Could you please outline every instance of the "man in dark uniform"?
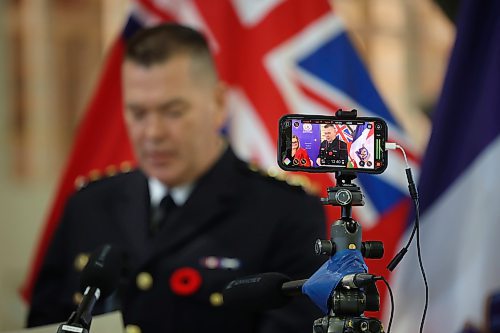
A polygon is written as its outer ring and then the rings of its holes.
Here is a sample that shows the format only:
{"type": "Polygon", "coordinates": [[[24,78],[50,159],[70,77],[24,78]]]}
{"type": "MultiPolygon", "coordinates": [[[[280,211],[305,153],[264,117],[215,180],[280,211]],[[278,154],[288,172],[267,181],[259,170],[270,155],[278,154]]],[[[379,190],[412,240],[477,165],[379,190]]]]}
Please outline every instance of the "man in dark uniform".
{"type": "Polygon", "coordinates": [[[347,144],[343,141],[337,138],[337,134],[336,130],[334,126],[330,124],[325,124],[323,132],[326,139],[321,142],[318,156],[315,162],[320,166],[346,166],[348,161],[347,144]]]}
{"type": "Polygon", "coordinates": [[[308,195],[301,189],[251,171],[247,165],[237,157],[220,133],[226,120],[225,87],[219,80],[205,39],[196,31],[179,25],[169,24],[145,30],[133,37],[128,44],[122,72],[126,124],[140,169],[88,184],[69,199],[63,217],[49,249],[35,287],[28,322],[31,326],[66,320],[75,308],[74,298],[78,299],[80,272],[86,255],[107,242],[125,253],[127,264],[118,291],[95,308],[94,314],[121,309],[128,333],[187,332],[307,332],[312,330],[313,320],[322,315],[306,297],[298,297],[284,308],[263,313],[244,313],[224,305],[221,293],[227,283],[238,277],[272,271],[284,273],[294,279],[308,278],[325,260],[314,255],[314,241],[325,236],[324,212],[318,198],[308,195]]]}

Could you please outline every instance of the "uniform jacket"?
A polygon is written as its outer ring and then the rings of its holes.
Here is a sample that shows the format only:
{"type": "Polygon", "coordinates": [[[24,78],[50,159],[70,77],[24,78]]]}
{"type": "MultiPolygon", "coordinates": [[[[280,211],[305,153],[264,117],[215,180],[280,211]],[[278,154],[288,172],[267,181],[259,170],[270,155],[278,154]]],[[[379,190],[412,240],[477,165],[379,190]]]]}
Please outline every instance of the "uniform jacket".
{"type": "Polygon", "coordinates": [[[123,313],[125,323],[131,332],[153,333],[162,332],[307,332],[312,330],[313,321],[322,315],[305,296],[294,298],[292,303],[280,309],[261,313],[244,313],[222,305],[220,294],[227,283],[238,277],[265,272],[281,272],[296,280],[309,277],[326,259],[314,255],[314,241],[325,236],[324,213],[318,198],[308,195],[299,187],[295,187],[253,171],[228,148],[216,165],[196,183],[194,190],[175,218],[166,225],[152,238],[148,233],[150,206],[147,179],[141,171],[137,170],[91,183],[70,198],[37,280],[28,319],[28,327],[65,320],[76,309],[75,294],[78,290],[83,257],[107,242],[124,252],[127,262],[118,291],[112,296],[96,305],[94,315],[119,308],[123,313]],[[189,277],[193,275],[202,280],[194,283],[189,277]],[[182,277],[187,271],[188,277],[187,287],[182,277]]]}
{"type": "Polygon", "coordinates": [[[343,165],[343,166],[347,165],[348,159],[347,144],[343,141],[337,138],[336,138],[330,143],[326,140],[322,141],[320,147],[318,158],[325,160],[324,164],[329,165],[343,165]]]}

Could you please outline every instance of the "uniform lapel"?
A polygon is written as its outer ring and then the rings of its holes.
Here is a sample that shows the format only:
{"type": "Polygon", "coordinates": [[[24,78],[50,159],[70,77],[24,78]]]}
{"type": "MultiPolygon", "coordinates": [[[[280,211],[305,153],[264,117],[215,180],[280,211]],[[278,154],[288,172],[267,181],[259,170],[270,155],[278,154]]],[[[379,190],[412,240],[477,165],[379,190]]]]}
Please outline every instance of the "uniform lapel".
{"type": "Polygon", "coordinates": [[[174,252],[178,247],[182,246],[187,242],[205,233],[207,229],[211,228],[235,207],[238,200],[238,189],[242,190],[238,184],[241,180],[235,171],[234,164],[238,162],[233,152],[228,148],[221,158],[211,170],[199,180],[189,198],[177,213],[161,231],[154,240],[154,254],[169,252],[174,252]]]}
{"type": "Polygon", "coordinates": [[[124,244],[130,249],[129,253],[133,256],[134,261],[139,260],[145,255],[145,245],[147,241],[147,233],[150,205],[149,192],[145,175],[139,171],[132,171],[129,175],[126,181],[122,192],[115,194],[120,197],[112,208],[112,221],[117,224],[117,228],[124,236],[125,240],[124,244]]]}

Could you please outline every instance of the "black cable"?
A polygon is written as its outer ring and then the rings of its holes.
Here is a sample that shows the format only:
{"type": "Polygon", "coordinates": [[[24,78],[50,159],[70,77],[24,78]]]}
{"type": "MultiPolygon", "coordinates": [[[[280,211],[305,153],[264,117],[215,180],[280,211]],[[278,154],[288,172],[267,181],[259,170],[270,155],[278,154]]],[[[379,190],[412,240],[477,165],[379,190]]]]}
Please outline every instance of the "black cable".
{"type": "Polygon", "coordinates": [[[387,333],[390,333],[391,328],[394,314],[394,310],[395,306],[393,293],[387,280],[382,276],[380,276],[380,280],[384,282],[389,292],[391,303],[391,309],[389,322],[388,326],[387,333]]]}
{"type": "MultiPolygon", "coordinates": [[[[417,222],[415,222],[411,235],[405,247],[403,247],[399,253],[394,257],[386,268],[392,272],[406,254],[411,243],[418,228],[417,222]]],[[[418,212],[418,192],[412,175],[411,168],[408,166],[405,170],[408,182],[408,187],[410,195],[414,202],[416,211],[418,212]]]]}
{"type": "Polygon", "coordinates": [[[427,280],[424,268],[421,254],[420,243],[420,234],[419,211],[419,204],[418,200],[414,200],[416,211],[415,223],[417,232],[416,231],[417,239],[417,243],[416,243],[418,259],[421,273],[424,281],[425,289],[425,303],[421,321],[420,328],[420,333],[422,333],[428,306],[429,294],[429,289],[427,280]]]}
{"type": "MultiPolygon", "coordinates": [[[[421,253],[420,240],[420,230],[419,207],[419,199],[418,194],[412,175],[411,168],[407,168],[406,172],[409,185],[408,184],[410,194],[412,199],[415,206],[415,223],[413,232],[407,245],[406,250],[411,243],[414,233],[416,232],[417,245],[416,243],[417,253],[420,270],[424,281],[425,291],[425,302],[419,332],[422,333],[425,321],[428,306],[429,294],[428,288],[428,284],[426,276],[421,253]]],[[[396,264],[402,259],[402,255],[401,257],[396,264]]]]}
{"type": "Polygon", "coordinates": [[[405,247],[404,247],[407,251],[408,249],[411,244],[415,234],[418,227],[417,228],[417,223],[415,223],[413,227],[412,232],[408,241],[405,247]]]}
{"type": "Polygon", "coordinates": [[[424,308],[420,325],[420,333],[422,333],[425,321],[425,319],[428,307],[429,297],[429,289],[424,267],[421,253],[420,240],[419,204],[419,200],[417,188],[414,182],[411,170],[408,164],[407,158],[403,148],[396,144],[395,147],[401,150],[404,156],[406,162],[407,168],[405,169],[408,182],[408,186],[410,195],[413,200],[415,207],[415,223],[411,235],[406,245],[391,261],[387,266],[388,270],[393,271],[395,268],[403,258],[412,242],[415,234],[416,234],[417,244],[416,243],[418,260],[425,287],[425,301],[424,308]]]}

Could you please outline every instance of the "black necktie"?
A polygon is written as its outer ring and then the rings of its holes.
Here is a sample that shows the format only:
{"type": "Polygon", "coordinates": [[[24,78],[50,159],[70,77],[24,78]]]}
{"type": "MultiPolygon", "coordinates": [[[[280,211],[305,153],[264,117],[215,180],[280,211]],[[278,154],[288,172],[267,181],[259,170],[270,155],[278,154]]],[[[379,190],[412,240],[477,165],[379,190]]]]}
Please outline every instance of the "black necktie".
{"type": "Polygon", "coordinates": [[[158,232],[166,222],[173,212],[177,207],[177,206],[169,193],[163,198],[158,206],[152,208],[151,217],[150,227],[150,231],[153,236],[158,233],[158,232]]]}

